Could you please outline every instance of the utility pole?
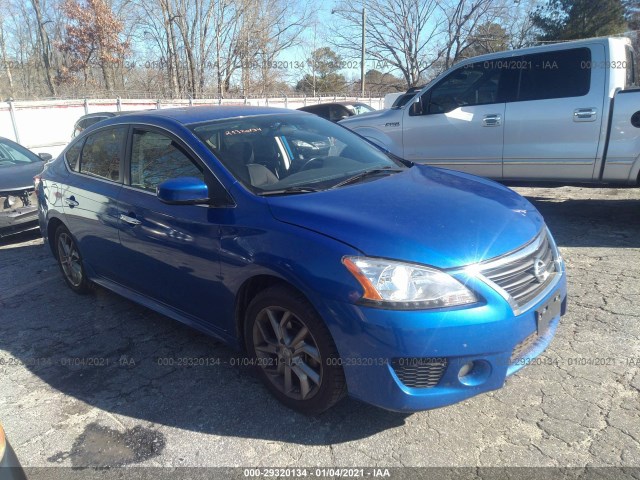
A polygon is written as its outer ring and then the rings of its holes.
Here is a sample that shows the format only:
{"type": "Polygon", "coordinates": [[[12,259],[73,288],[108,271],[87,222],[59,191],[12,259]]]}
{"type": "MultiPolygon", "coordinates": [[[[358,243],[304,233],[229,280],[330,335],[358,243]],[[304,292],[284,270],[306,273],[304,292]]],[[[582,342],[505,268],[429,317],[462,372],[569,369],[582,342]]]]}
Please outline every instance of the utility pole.
{"type": "MultiPolygon", "coordinates": [[[[366,9],[363,2],[362,15],[361,19],[362,23],[362,32],[361,55],[361,96],[364,97],[365,95],[365,59],[366,49],[365,45],[366,35],[366,9]]],[[[332,9],[331,15],[340,11],[337,9],[332,9]]],[[[314,82],[315,80],[315,72],[314,74],[314,82]]]]}
{"type": "Polygon", "coordinates": [[[366,11],[363,5],[362,12],[362,34],[361,57],[361,96],[364,97],[365,95],[365,49],[366,27],[366,11]]]}

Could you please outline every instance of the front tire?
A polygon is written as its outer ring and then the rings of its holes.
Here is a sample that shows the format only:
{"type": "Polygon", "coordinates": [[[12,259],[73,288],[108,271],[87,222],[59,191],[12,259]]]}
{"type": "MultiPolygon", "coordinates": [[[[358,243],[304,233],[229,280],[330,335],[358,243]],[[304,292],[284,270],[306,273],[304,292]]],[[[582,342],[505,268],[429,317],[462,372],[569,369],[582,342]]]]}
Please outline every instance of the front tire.
{"type": "Polygon", "coordinates": [[[313,415],[323,412],[339,401],[346,393],[346,384],[336,347],[325,324],[303,295],[285,286],[274,286],[260,293],[252,300],[247,310],[245,325],[245,341],[249,355],[255,365],[259,377],[274,396],[287,406],[304,414],[313,415]]]}
{"type": "Polygon", "coordinates": [[[86,276],[81,254],[74,239],[69,231],[64,225],[60,225],[56,230],[55,235],[56,256],[64,279],[68,286],[75,292],[79,294],[87,294],[91,289],[91,284],[86,276]]]}

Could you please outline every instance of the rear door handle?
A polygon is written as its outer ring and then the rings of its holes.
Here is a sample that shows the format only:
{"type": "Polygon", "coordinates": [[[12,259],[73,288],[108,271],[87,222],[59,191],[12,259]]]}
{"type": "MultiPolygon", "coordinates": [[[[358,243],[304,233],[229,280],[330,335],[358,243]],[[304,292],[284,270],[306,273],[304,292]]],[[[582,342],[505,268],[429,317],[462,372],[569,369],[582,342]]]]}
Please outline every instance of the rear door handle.
{"type": "Polygon", "coordinates": [[[71,206],[71,208],[79,206],[79,202],[76,201],[74,196],[70,196],[72,197],[67,197],[66,196],[65,201],[70,208],[71,206]]]}
{"type": "Polygon", "coordinates": [[[120,214],[119,219],[120,217],[120,220],[129,224],[133,226],[139,225],[143,222],[133,217],[124,214],[120,214]]]}
{"type": "Polygon", "coordinates": [[[501,115],[497,114],[489,114],[484,116],[482,122],[484,127],[491,127],[500,126],[501,124],[501,115]]]}
{"type": "Polygon", "coordinates": [[[573,117],[573,122],[591,122],[596,120],[597,116],[597,109],[593,108],[580,108],[574,110],[573,117]]]}

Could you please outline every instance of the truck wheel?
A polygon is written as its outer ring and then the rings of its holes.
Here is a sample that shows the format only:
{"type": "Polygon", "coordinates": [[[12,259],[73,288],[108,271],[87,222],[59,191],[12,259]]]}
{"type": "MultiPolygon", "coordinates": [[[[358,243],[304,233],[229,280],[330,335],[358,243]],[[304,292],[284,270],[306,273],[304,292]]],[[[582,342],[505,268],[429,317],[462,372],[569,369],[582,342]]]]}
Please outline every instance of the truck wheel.
{"type": "Polygon", "coordinates": [[[302,413],[312,415],[318,414],[334,405],[346,394],[346,382],[335,345],[325,324],[307,300],[299,293],[284,286],[274,286],[260,293],[252,300],[247,310],[245,325],[245,341],[249,355],[262,381],[274,396],[287,406],[302,413]]]}

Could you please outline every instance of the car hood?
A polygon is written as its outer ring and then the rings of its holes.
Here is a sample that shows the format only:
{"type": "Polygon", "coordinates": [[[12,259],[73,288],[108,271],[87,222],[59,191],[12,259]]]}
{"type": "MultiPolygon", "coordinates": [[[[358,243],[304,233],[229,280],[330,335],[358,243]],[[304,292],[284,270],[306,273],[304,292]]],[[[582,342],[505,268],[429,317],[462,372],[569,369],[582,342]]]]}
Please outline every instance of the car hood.
{"type": "Polygon", "coordinates": [[[45,162],[34,162],[21,165],[0,167],[0,191],[8,191],[34,187],[34,182],[33,177],[42,172],[45,162]]]}
{"type": "Polygon", "coordinates": [[[496,257],[519,247],[532,240],[544,225],[543,217],[528,201],[510,189],[489,180],[462,173],[417,165],[404,172],[362,183],[322,192],[268,198],[270,209],[276,219],[327,235],[351,246],[369,256],[390,258],[447,268],[457,267],[496,257]]]}
{"type": "Polygon", "coordinates": [[[364,113],[359,115],[355,115],[339,121],[338,123],[347,127],[351,128],[352,125],[356,125],[360,121],[366,121],[368,125],[370,121],[385,121],[389,116],[393,116],[394,111],[387,109],[382,110],[377,111],[364,113]]]}

